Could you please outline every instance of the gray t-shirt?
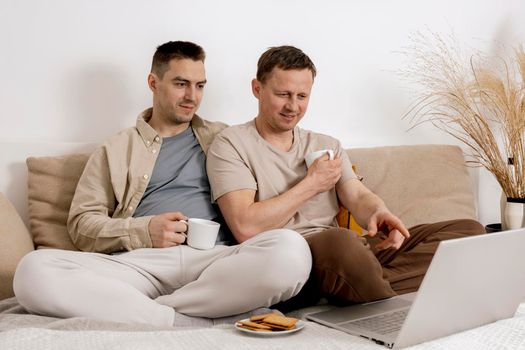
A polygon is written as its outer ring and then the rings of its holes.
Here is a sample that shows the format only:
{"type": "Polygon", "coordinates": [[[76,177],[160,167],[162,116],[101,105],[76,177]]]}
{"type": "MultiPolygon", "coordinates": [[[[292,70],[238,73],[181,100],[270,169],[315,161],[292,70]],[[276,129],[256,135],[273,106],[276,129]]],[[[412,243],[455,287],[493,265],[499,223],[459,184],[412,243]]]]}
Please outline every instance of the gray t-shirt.
{"type": "Polygon", "coordinates": [[[191,127],[176,136],[163,138],[162,144],[147,188],[133,216],[138,217],[150,215],[157,215],[168,212],[178,211],[189,217],[213,220],[222,224],[217,240],[218,244],[229,244],[233,243],[233,237],[224,221],[216,204],[212,204],[210,196],[210,187],[205,167],[206,160],[205,155],[191,127]]]}

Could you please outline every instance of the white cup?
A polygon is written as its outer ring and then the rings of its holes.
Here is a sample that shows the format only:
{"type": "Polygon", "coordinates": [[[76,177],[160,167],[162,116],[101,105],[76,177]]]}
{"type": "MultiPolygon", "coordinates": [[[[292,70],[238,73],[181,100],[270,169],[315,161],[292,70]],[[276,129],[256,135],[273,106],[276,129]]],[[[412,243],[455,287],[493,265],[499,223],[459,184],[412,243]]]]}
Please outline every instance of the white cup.
{"type": "Polygon", "coordinates": [[[314,161],[318,158],[322,156],[327,154],[329,156],[329,160],[333,160],[334,158],[334,154],[333,150],[329,149],[325,149],[323,150],[315,151],[311,152],[306,155],[305,160],[307,168],[309,168],[314,161]]]}
{"type": "Polygon", "coordinates": [[[191,218],[187,220],[188,229],[187,232],[187,245],[197,249],[205,250],[213,248],[215,245],[220,226],[220,224],[216,222],[210,220],[195,218],[191,218]]]}

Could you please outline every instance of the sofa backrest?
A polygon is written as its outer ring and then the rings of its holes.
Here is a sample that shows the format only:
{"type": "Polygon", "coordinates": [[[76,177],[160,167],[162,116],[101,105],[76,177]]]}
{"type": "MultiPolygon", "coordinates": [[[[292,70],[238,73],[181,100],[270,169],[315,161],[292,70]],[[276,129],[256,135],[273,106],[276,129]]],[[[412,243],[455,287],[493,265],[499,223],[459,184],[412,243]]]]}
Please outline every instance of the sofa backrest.
{"type": "Polygon", "coordinates": [[[446,145],[410,145],[408,146],[396,146],[348,149],[348,153],[352,163],[356,166],[358,174],[364,177],[363,183],[384,200],[388,208],[403,221],[408,228],[420,224],[453,219],[477,219],[477,215],[473,183],[469,174],[462,151],[458,146],[446,145]]]}
{"type": "MultiPolygon", "coordinates": [[[[66,230],[67,214],[76,184],[89,154],[97,145],[89,143],[0,143],[0,192],[4,194],[0,198],[0,239],[0,299],[12,296],[12,280],[16,264],[23,255],[33,249],[31,241],[41,246],[49,246],[74,250],[66,230]],[[30,170],[31,220],[28,215],[28,166],[30,170]],[[17,211],[23,220],[13,220],[17,211]],[[31,237],[23,223],[32,230],[31,237]]],[[[477,218],[472,183],[460,148],[456,146],[440,145],[416,145],[349,149],[348,153],[365,185],[380,196],[391,210],[403,220],[408,227],[422,223],[459,218],[477,218]]]]}
{"type": "MultiPolygon", "coordinates": [[[[445,145],[410,145],[347,149],[348,153],[359,174],[364,177],[364,184],[383,199],[392,212],[402,219],[407,227],[423,223],[460,218],[469,218],[476,219],[476,209],[472,183],[466,167],[461,149],[457,146],[445,145]]],[[[65,228],[70,201],[88,154],[95,148],[96,144],[63,143],[47,144],[5,144],[0,159],[0,177],[0,190],[13,204],[32,233],[35,246],[52,247],[74,249],[65,228]],[[29,167],[30,220],[28,215],[27,188],[28,175],[26,166],[29,167]]]]}
{"type": "MultiPolygon", "coordinates": [[[[389,208],[404,221],[407,227],[423,223],[460,218],[477,218],[472,182],[466,167],[461,149],[457,146],[447,145],[410,145],[348,149],[347,151],[360,176],[364,177],[364,184],[383,199],[389,208]]],[[[74,187],[86,157],[97,145],[92,143],[0,143],[3,150],[0,154],[0,191],[9,199],[28,227],[42,229],[46,229],[46,222],[41,220],[40,209],[44,205],[48,204],[51,211],[56,205],[61,211],[48,221],[65,225],[66,215],[74,187]],[[27,167],[33,165],[30,176],[34,179],[31,189],[32,199],[37,199],[37,220],[30,223],[28,214],[27,187],[28,174],[27,167]],[[65,173],[69,168],[74,174],[65,173]],[[50,184],[53,177],[56,181],[50,184]]],[[[47,244],[37,239],[37,244],[47,244]]]]}

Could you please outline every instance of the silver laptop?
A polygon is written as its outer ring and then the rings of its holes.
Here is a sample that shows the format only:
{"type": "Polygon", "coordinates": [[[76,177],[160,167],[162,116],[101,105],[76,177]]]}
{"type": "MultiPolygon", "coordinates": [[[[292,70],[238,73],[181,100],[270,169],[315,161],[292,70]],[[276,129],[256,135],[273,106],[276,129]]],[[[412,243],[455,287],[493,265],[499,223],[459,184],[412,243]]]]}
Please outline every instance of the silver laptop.
{"type": "Polygon", "coordinates": [[[521,302],[525,302],[525,229],[520,229],[444,241],[440,243],[418,292],[370,303],[355,305],[307,315],[308,319],[351,334],[364,337],[391,348],[401,348],[452,334],[513,316],[521,302]]]}

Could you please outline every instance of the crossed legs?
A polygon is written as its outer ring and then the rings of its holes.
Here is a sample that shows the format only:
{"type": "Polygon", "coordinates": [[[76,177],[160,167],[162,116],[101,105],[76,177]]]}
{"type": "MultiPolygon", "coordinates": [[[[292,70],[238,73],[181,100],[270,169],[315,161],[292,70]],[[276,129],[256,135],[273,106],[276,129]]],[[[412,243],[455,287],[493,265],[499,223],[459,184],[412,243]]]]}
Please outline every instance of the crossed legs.
{"type": "Polygon", "coordinates": [[[202,251],[183,246],[161,249],[141,249],[117,255],[113,255],[55,250],[39,250],[26,255],[19,264],[15,275],[14,290],[20,304],[33,313],[65,318],[70,317],[87,317],[120,322],[135,322],[166,326],[173,326],[175,311],[193,316],[220,317],[248,311],[260,307],[266,307],[297,294],[307,279],[311,268],[311,255],[305,240],[297,233],[284,229],[265,232],[239,245],[233,246],[218,246],[210,250],[202,251]]]}
{"type": "Polygon", "coordinates": [[[437,223],[420,225],[410,228],[411,237],[397,250],[392,249],[378,251],[374,248],[380,238],[360,237],[355,233],[346,229],[338,228],[329,229],[306,237],[308,243],[312,252],[313,266],[309,280],[299,295],[278,306],[285,310],[310,305],[316,302],[322,297],[326,297],[332,302],[338,303],[359,302],[366,302],[390,297],[395,295],[416,291],[419,287],[440,241],[448,239],[457,238],[485,233],[483,226],[474,220],[452,220],[437,223]]]}

